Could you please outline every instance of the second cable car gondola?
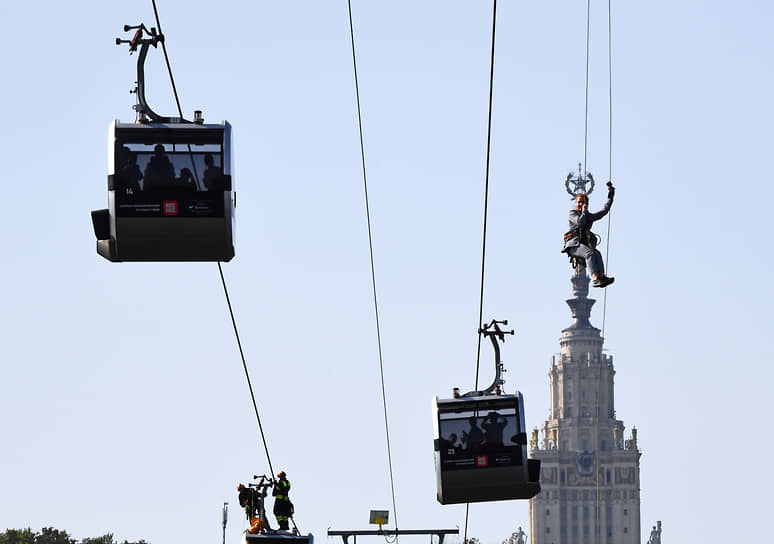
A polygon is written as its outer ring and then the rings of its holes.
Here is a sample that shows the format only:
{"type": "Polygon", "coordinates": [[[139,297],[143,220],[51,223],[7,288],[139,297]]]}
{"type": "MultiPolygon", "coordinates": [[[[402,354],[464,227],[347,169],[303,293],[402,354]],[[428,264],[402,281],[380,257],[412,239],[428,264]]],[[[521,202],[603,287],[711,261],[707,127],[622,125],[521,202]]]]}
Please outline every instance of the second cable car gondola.
{"type": "Polygon", "coordinates": [[[528,459],[523,397],[519,391],[512,395],[500,394],[502,364],[500,360],[498,340],[504,340],[504,333],[497,325],[508,323],[494,321],[480,331],[491,339],[495,350],[496,374],[494,383],[485,391],[473,391],[460,396],[456,388],[453,399],[434,399],[433,408],[435,438],[434,442],[437,483],[437,499],[442,504],[448,504],[532,498],[540,491],[539,477],[540,460],[528,459]]]}
{"type": "Polygon", "coordinates": [[[201,113],[197,111],[193,122],[178,118],[160,116],[149,107],[145,99],[144,64],[149,46],[163,42],[163,36],[140,25],[136,27],[126,26],[124,30],[137,29],[131,41],[118,39],[116,43],[129,43],[131,53],[140,48],[137,69],[137,123],[112,122],[108,135],[108,208],[91,212],[97,243],[97,252],[110,261],[229,261],[234,256],[233,233],[235,194],[233,190],[231,125],[225,121],[220,124],[204,124],[201,113]]]}

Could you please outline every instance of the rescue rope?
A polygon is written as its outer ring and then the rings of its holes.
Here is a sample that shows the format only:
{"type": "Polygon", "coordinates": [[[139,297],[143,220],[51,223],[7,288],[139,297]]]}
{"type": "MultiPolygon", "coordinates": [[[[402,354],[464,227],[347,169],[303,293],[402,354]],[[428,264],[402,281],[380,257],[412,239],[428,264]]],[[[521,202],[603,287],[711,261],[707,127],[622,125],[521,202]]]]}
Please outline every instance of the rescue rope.
{"type": "MultiPolygon", "coordinates": [[[[609,102],[608,112],[609,116],[609,160],[608,181],[612,182],[613,131],[612,76],[612,28],[611,5],[612,0],[608,0],[608,70],[609,84],[608,88],[609,102]]],[[[609,269],[610,228],[611,224],[612,208],[608,214],[605,262],[605,270],[609,269]]],[[[602,335],[604,339],[605,330],[607,291],[605,288],[603,304],[603,316],[602,335]]]]}
{"type": "Polygon", "coordinates": [[[587,171],[588,132],[588,112],[589,90],[589,70],[590,36],[590,10],[591,0],[587,0],[587,14],[586,37],[586,60],[585,83],[585,107],[584,130],[584,176],[587,171]]]}
{"type": "MultiPolygon", "coordinates": [[[[236,322],[226,284],[222,269],[221,263],[219,261],[217,264],[233,327],[247,382],[263,445],[266,455],[271,474],[274,475],[274,470],[271,461],[266,438],[262,425],[253,388],[251,382],[244,353],[238,331],[236,322]]],[[[182,120],[183,115],[168,55],[163,40],[162,45],[163,51],[179,114],[182,120]]],[[[152,0],[153,7],[157,26],[159,34],[162,34],[160,20],[156,4],[156,0],[152,0]]]]}
{"type": "Polygon", "coordinates": [[[394,479],[389,429],[382,349],[376,284],[374,260],[373,244],[368,193],[364,142],[359,87],[356,57],[355,40],[351,4],[351,0],[348,0],[348,8],[353,67],[357,109],[362,171],[363,176],[365,207],[367,223],[372,286],[378,350],[385,430],[386,436],[389,473],[396,531],[398,528],[398,522],[395,493],[394,479]]]}
{"type": "MultiPolygon", "coordinates": [[[[612,94],[612,23],[611,6],[612,0],[608,0],[608,112],[609,120],[608,127],[609,131],[608,168],[608,182],[612,182],[613,117],[612,94]]],[[[596,432],[597,436],[596,455],[596,528],[597,544],[601,544],[601,502],[600,479],[599,453],[600,445],[600,406],[602,366],[605,357],[601,354],[599,365],[597,396],[597,411],[596,432]]],[[[604,264],[606,272],[609,276],[609,254],[612,210],[608,211],[607,226],[606,249],[604,264]]],[[[604,342],[606,318],[607,288],[603,296],[603,319],[601,336],[604,342]]]]}
{"type": "MultiPolygon", "coordinates": [[[[491,147],[492,120],[493,102],[493,89],[495,54],[496,18],[497,0],[493,0],[491,46],[488,113],[487,141],[485,171],[485,187],[483,221],[482,249],[479,314],[477,324],[478,333],[475,382],[475,390],[478,390],[482,334],[481,327],[483,320],[483,312],[485,277],[486,247],[488,207],[491,147]]],[[[467,543],[467,537],[470,503],[466,503],[465,520],[463,544],[467,543]]]]}

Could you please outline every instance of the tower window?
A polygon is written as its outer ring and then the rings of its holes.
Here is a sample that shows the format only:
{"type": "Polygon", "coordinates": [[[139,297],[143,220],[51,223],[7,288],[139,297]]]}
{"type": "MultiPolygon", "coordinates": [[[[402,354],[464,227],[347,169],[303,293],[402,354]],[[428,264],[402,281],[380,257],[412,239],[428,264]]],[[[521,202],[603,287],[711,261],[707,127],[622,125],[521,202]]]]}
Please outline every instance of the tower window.
{"type": "Polygon", "coordinates": [[[628,533],[628,527],[624,527],[623,531],[624,533],[628,533]]]}
{"type": "Polygon", "coordinates": [[[550,514],[550,509],[546,509],[545,514],[547,516],[551,515],[550,514]]]}
{"type": "Polygon", "coordinates": [[[624,509],[623,512],[624,515],[628,515],[628,509],[624,509]]]}
{"type": "Polygon", "coordinates": [[[611,474],[610,470],[607,470],[606,475],[606,480],[609,485],[611,482],[611,474]]]}

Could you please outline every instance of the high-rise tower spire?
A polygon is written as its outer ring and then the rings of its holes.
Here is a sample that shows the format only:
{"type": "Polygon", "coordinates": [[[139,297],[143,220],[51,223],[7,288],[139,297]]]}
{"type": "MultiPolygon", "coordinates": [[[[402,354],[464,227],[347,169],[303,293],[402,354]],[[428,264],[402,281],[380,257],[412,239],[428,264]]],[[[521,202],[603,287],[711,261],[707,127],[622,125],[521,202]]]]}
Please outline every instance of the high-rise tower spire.
{"type": "Polygon", "coordinates": [[[550,416],[542,425],[542,441],[538,437],[538,430],[533,431],[531,443],[532,456],[541,460],[541,493],[530,501],[531,544],[640,544],[639,452],[634,428],[631,439],[624,441],[624,423],[616,418],[614,403],[614,369],[612,356],[603,353],[603,340],[600,330],[592,325],[590,317],[595,300],[588,298],[590,281],[583,268],[578,268],[571,278],[573,298],[566,300],[573,317],[573,323],[563,330],[559,341],[561,348],[560,354],[552,359],[550,370],[551,403],[550,416]]]}

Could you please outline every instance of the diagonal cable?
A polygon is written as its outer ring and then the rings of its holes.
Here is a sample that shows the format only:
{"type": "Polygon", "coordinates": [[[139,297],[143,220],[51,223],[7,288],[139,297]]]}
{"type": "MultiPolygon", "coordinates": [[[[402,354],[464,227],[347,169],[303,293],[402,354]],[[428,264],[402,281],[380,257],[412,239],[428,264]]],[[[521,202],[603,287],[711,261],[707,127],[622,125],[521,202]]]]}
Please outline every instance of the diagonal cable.
{"type": "MultiPolygon", "coordinates": [[[[262,425],[256,400],[249,374],[243,349],[241,343],[236,322],[226,284],[222,269],[221,262],[217,263],[232,323],[246,378],[263,445],[271,474],[274,475],[274,470],[271,461],[266,438],[262,425]]],[[[182,111],[170,63],[163,40],[162,45],[163,51],[179,114],[182,120],[182,111]]],[[[159,16],[155,0],[152,0],[153,7],[159,34],[162,34],[159,16]]]]}
{"type": "Polygon", "coordinates": [[[382,394],[385,432],[386,434],[388,461],[392,500],[396,530],[398,526],[393,469],[390,440],[383,360],[376,284],[374,260],[373,244],[367,181],[364,141],[357,66],[354,31],[351,4],[351,0],[348,0],[348,8],[354,78],[357,108],[362,171],[363,175],[366,214],[368,235],[371,273],[377,340],[382,394]]]}

